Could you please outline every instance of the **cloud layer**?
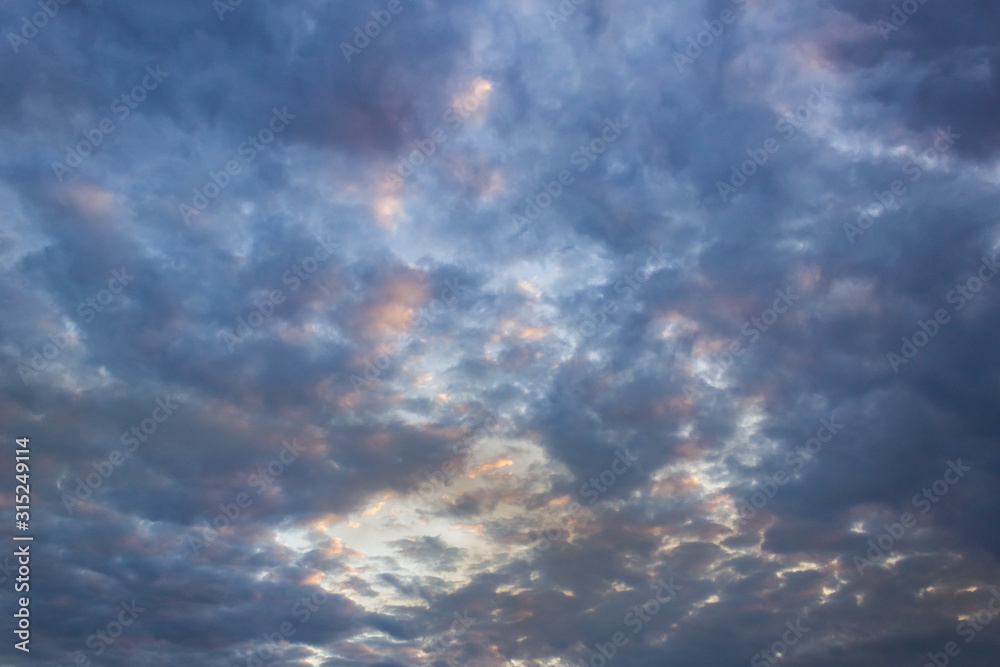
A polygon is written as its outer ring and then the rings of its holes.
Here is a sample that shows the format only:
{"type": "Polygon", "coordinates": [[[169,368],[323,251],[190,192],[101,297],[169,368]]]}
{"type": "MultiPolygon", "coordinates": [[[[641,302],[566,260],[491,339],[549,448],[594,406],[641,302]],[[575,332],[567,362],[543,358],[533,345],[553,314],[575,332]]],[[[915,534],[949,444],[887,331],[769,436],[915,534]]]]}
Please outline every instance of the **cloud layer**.
{"type": "MultiPolygon", "coordinates": [[[[987,2],[678,2],[397,0],[365,3],[16,1],[0,7],[0,289],[0,428],[5,442],[32,438],[32,654],[5,645],[3,664],[184,665],[519,665],[924,665],[937,653],[966,665],[993,665],[1000,639],[990,606],[1000,585],[998,267],[1000,244],[1000,8],[987,2]]],[[[17,560],[8,556],[0,575],[13,588],[17,560]]],[[[0,501],[13,520],[13,495],[0,501]]]]}

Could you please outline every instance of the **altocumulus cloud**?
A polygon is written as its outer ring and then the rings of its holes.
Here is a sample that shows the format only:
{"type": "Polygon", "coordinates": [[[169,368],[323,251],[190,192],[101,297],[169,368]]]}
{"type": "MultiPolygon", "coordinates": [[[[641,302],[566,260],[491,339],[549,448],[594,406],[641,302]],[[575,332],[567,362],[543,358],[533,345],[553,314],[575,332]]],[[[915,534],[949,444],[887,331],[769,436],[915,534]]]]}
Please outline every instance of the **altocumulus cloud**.
{"type": "MultiPolygon", "coordinates": [[[[1000,8],[996,4],[835,0],[817,4],[634,0],[629,3],[373,0],[348,7],[314,0],[139,3],[116,0],[17,0],[0,6],[0,368],[0,427],[5,443],[31,437],[31,530],[30,653],[3,644],[3,665],[454,664],[480,667],[561,665],[914,664],[994,665],[1000,636],[984,610],[1000,580],[998,281],[991,279],[1000,247],[1000,8]],[[682,591],[652,613],[642,605],[667,581],[682,591]],[[832,414],[838,429],[819,449],[808,445],[832,414]],[[942,471],[959,462],[968,469],[940,495],[942,471]]],[[[0,557],[4,591],[14,591],[19,563],[0,557]]],[[[18,601],[5,593],[0,606],[12,622],[18,601]]]]}

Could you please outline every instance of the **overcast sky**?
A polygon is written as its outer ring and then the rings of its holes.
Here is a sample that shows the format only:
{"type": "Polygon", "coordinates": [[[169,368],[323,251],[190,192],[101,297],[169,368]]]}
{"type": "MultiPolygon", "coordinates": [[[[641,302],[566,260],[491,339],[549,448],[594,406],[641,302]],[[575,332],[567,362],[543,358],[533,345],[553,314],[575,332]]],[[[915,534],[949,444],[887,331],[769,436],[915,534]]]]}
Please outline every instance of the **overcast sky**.
{"type": "Polygon", "coordinates": [[[824,0],[815,4],[764,0],[254,0],[13,0],[0,6],[0,423],[8,475],[0,506],[14,536],[14,438],[31,437],[31,654],[12,647],[15,563],[12,545],[2,550],[4,665],[564,667],[938,665],[995,666],[1000,642],[1000,534],[1000,346],[1000,6],[988,0],[824,0]]]}

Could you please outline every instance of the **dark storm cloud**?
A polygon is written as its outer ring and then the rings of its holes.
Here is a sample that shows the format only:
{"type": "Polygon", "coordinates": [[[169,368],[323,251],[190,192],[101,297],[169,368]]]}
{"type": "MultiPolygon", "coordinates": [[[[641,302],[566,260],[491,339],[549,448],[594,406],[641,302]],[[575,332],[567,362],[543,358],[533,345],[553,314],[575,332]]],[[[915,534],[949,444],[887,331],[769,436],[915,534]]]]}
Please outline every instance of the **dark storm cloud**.
{"type": "MultiPolygon", "coordinates": [[[[892,31],[892,3],[832,2],[806,8],[776,3],[587,3],[552,23],[560,4],[407,0],[348,63],[343,48],[391,3],[242,3],[219,16],[212,2],[128,3],[71,0],[26,42],[11,41],[41,5],[16,1],[0,9],[0,271],[3,437],[32,436],[34,549],[32,597],[36,655],[50,663],[241,665],[268,652],[271,664],[387,665],[581,663],[624,632],[611,664],[760,664],[796,621],[808,629],[783,660],[800,665],[917,664],[957,640],[965,664],[988,664],[1000,641],[988,626],[968,645],[955,633],[959,619],[984,607],[998,579],[997,436],[996,279],[970,282],[998,247],[997,9],[988,3],[924,4],[892,31]],[[384,179],[438,130],[445,136],[405,180],[384,179]],[[98,638],[132,601],[143,611],[97,656],[98,638]],[[895,369],[889,353],[900,354],[941,308],[949,317],[895,369]],[[779,147],[738,186],[730,180],[770,139],[779,147]],[[843,427],[808,460],[800,452],[831,418],[843,427]],[[248,154],[275,111],[289,114],[287,128],[248,154]],[[683,68],[674,57],[702,34],[703,52],[683,68]],[[671,580],[681,588],[669,603],[643,606],[671,580]],[[623,446],[637,459],[601,484],[623,446]],[[736,522],[739,501],[767,498],[743,524],[736,522]],[[936,484],[958,460],[971,469],[959,479],[936,484]],[[153,411],[170,396],[181,405],[161,422],[153,411]],[[533,202],[540,210],[525,226],[511,222],[533,202]],[[739,14],[721,30],[711,27],[727,8],[739,14]],[[795,295],[779,314],[777,291],[795,295]],[[916,524],[892,535],[908,511],[916,524]]],[[[8,646],[6,663],[30,664],[8,646]]]]}

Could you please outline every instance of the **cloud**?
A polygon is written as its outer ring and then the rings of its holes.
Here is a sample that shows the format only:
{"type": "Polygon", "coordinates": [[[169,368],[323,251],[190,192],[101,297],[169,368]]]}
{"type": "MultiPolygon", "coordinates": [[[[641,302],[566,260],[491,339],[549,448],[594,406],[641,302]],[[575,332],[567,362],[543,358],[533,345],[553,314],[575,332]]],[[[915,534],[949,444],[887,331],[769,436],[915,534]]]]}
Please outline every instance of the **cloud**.
{"type": "MultiPolygon", "coordinates": [[[[996,282],[969,282],[1000,250],[997,8],[926,3],[886,35],[893,4],[841,0],[793,10],[777,3],[584,3],[564,13],[559,4],[407,0],[349,62],[342,51],[388,4],[340,7],[309,1],[231,5],[221,18],[211,3],[182,2],[169,7],[73,0],[12,48],[45,3],[15,2],[0,8],[0,304],[0,430],[7,441],[31,437],[32,652],[52,664],[247,664],[252,656],[278,664],[578,664],[621,630],[629,639],[610,660],[624,665],[745,663],[774,649],[791,622],[811,628],[779,660],[805,665],[918,663],[955,640],[967,664],[988,664],[1000,641],[986,629],[966,645],[956,626],[988,603],[1000,550],[997,502],[996,282]],[[891,358],[942,307],[951,318],[907,363],[892,367],[891,358]],[[908,511],[919,519],[862,573],[854,562],[908,511]],[[627,620],[671,578],[682,591],[633,632],[627,620]],[[230,180],[188,221],[179,213],[222,169],[230,180]],[[265,148],[249,150],[277,109],[295,115],[265,148]],[[144,610],[110,643],[98,638],[132,601],[144,610]],[[934,490],[951,460],[972,468],[944,494],[934,490]],[[762,150],[745,181],[722,199],[718,189],[762,150]],[[633,467],[602,483],[622,447],[636,456],[633,467]],[[153,411],[170,396],[183,405],[161,423],[153,411]],[[680,69],[675,59],[694,39],[703,51],[680,69]],[[831,418],[844,426],[810,453],[831,418]],[[136,429],[146,438],[119,461],[136,429]],[[150,67],[170,74],[143,88],[150,67]],[[725,9],[739,18],[712,32],[725,9]],[[537,205],[529,225],[511,223],[537,205]]],[[[0,579],[12,586],[15,565],[0,558],[0,579]]]]}

